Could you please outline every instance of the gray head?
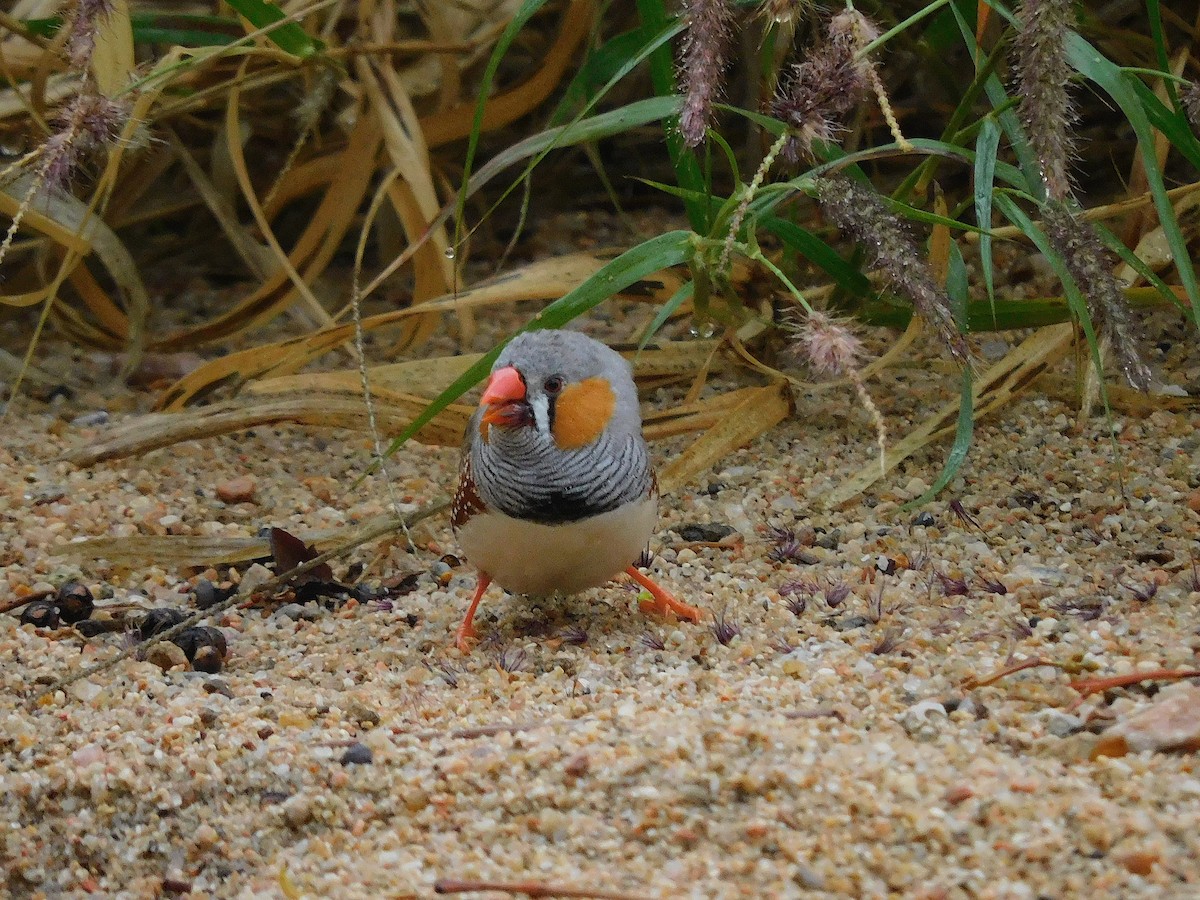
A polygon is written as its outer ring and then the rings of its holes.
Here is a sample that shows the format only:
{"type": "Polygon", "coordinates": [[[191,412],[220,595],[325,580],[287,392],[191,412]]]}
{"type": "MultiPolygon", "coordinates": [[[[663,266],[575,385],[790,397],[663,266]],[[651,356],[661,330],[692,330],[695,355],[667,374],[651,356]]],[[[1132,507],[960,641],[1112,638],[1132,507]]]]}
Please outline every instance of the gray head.
{"type": "Polygon", "coordinates": [[[486,442],[493,439],[492,429],[499,429],[526,444],[534,435],[516,433],[521,429],[532,429],[538,437],[564,451],[589,446],[607,432],[610,437],[641,433],[641,418],[630,364],[619,354],[598,341],[577,332],[544,330],[524,333],[513,339],[497,359],[482,400],[478,426],[486,442]]]}

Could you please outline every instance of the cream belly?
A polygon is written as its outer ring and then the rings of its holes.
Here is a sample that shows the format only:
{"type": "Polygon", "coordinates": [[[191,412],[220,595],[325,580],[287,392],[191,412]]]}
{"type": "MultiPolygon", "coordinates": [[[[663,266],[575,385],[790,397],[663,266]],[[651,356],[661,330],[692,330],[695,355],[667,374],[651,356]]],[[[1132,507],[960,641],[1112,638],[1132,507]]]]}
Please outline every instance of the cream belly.
{"type": "Polygon", "coordinates": [[[645,548],[657,522],[657,500],[649,498],[582,520],[560,524],[542,524],[517,519],[493,510],[477,513],[459,528],[457,535],[459,545],[467,559],[502,588],[515,593],[546,596],[556,593],[570,594],[604,584],[635,562],[645,548]]]}

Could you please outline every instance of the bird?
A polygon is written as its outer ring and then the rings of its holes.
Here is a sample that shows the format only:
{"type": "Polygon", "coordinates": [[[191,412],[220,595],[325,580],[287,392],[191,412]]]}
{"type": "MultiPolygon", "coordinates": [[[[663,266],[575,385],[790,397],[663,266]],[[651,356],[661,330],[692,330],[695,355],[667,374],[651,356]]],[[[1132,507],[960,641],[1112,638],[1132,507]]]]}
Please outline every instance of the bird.
{"type": "Polygon", "coordinates": [[[538,330],[517,334],[499,354],[466,432],[450,521],[462,554],[477,572],[476,590],[455,637],[455,645],[465,654],[478,636],[473,620],[483,595],[493,582],[511,593],[541,597],[578,592],[602,585],[625,572],[650,593],[652,599],[641,603],[643,613],[700,622],[701,610],[677,600],[634,566],[647,547],[658,520],[658,489],[644,435],[631,364],[610,347],[578,331],[538,330]]]}

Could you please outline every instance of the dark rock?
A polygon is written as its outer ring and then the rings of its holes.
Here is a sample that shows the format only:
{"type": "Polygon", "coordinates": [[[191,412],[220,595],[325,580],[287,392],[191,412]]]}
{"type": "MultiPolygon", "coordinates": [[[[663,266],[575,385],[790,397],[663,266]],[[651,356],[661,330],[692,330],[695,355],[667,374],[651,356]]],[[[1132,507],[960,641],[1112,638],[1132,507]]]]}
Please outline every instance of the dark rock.
{"type": "Polygon", "coordinates": [[[343,766],[371,764],[373,761],[373,754],[370,748],[365,744],[358,742],[348,747],[341,757],[340,761],[343,766]]]}
{"type": "Polygon", "coordinates": [[[678,527],[674,531],[684,541],[690,543],[716,543],[729,536],[736,533],[736,529],[727,525],[715,523],[707,524],[691,524],[678,527]]]}

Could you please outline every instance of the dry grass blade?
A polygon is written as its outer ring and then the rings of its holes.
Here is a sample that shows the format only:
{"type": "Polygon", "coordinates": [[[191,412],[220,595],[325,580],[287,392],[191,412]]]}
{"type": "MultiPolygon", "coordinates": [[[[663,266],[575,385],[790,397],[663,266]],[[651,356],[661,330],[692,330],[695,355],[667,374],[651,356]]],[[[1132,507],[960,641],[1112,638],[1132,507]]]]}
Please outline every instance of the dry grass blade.
{"type": "MultiPolygon", "coordinates": [[[[413,303],[421,303],[446,293],[453,288],[454,264],[445,254],[450,245],[443,226],[438,226],[426,240],[425,232],[430,228],[440,209],[429,158],[416,113],[402,81],[395,70],[382,64],[373,67],[366,59],[358,59],[356,68],[373,112],[378,118],[383,132],[385,149],[400,178],[389,186],[389,197],[410,243],[422,242],[412,259],[415,271],[413,303]]],[[[385,258],[398,255],[399,248],[385,249],[385,258]]],[[[432,328],[437,321],[430,315],[425,328],[432,328]]]]}
{"type": "Polygon", "coordinates": [[[114,96],[128,85],[135,70],[135,61],[133,37],[128,0],[109,0],[108,10],[98,23],[92,60],[92,74],[100,91],[106,96],[114,96]]]}
{"type": "MultiPolygon", "coordinates": [[[[538,262],[456,294],[448,294],[418,306],[366,317],[362,321],[362,329],[367,332],[429,313],[454,312],[523,301],[556,299],[580,284],[609,261],[604,253],[577,253],[538,262]]],[[[249,381],[272,375],[286,375],[297,371],[353,337],[355,325],[348,323],[329,327],[305,336],[260,346],[216,359],[194,371],[171,387],[159,402],[163,409],[178,409],[222,386],[242,385],[249,381]]],[[[642,281],[639,286],[649,298],[658,301],[670,296],[678,287],[680,280],[676,273],[664,272],[652,281],[642,281]]]]}
{"type": "Polygon", "coordinates": [[[673,492],[731,452],[770,430],[792,412],[793,404],[791,394],[785,382],[754,389],[745,395],[742,402],[701,435],[695,442],[667,464],[659,473],[659,485],[664,492],[673,492]]]}
{"type": "MultiPolygon", "coordinates": [[[[325,373],[309,373],[266,380],[252,386],[246,397],[189,410],[141,416],[110,431],[67,455],[71,462],[83,466],[158,450],[182,441],[208,438],[262,425],[289,422],[315,427],[338,427],[364,431],[369,421],[361,397],[360,372],[353,370],[325,373]]],[[[379,424],[388,433],[397,433],[425,409],[427,403],[479,358],[476,354],[405,362],[375,367],[370,371],[379,424]]],[[[647,434],[653,439],[710,427],[761,389],[752,388],[648,416],[647,434]]],[[[704,341],[668,345],[636,354],[634,366],[637,379],[660,383],[688,375],[699,360],[709,358],[716,342],[704,341]]],[[[459,446],[472,408],[454,403],[416,436],[424,443],[440,446],[459,446]]]]}
{"type": "MultiPolygon", "coordinates": [[[[1070,324],[1048,326],[1033,334],[976,380],[974,391],[976,420],[1000,408],[1026,389],[1050,366],[1070,352],[1074,342],[1074,331],[1070,324]]],[[[954,422],[959,412],[959,403],[953,400],[888,449],[884,464],[885,473],[923,447],[954,433],[954,422]]],[[[845,503],[859,495],[883,476],[879,465],[872,462],[839,485],[823,498],[827,506],[835,506],[845,503]]]]}
{"type": "MultiPolygon", "coordinates": [[[[69,544],[63,547],[60,555],[65,559],[84,561],[103,559],[118,565],[143,565],[150,561],[157,565],[196,566],[239,563],[272,556],[268,538],[246,537],[160,535],[135,535],[121,538],[94,538],[69,544]]],[[[344,543],[349,535],[370,531],[389,520],[390,516],[379,516],[359,525],[355,531],[343,528],[296,532],[296,537],[323,552],[344,543]]]]}
{"type": "MultiPolygon", "coordinates": [[[[146,453],[184,441],[211,437],[262,425],[289,422],[316,427],[338,427],[366,430],[367,414],[362,401],[359,385],[340,394],[304,392],[299,394],[229,401],[179,413],[160,413],[144,416],[69,454],[66,458],[77,465],[86,466],[102,461],[146,453]]],[[[376,415],[381,427],[392,434],[400,430],[428,405],[428,398],[378,391],[376,415]]],[[[459,443],[471,411],[470,407],[452,406],[419,433],[418,438],[427,443],[453,447],[459,443]]]]}
{"type": "Polygon", "coordinates": [[[351,133],[350,142],[341,158],[342,165],[326,188],[324,195],[310,222],[287,256],[288,268],[279,268],[248,297],[231,310],[203,324],[151,342],[152,349],[169,350],[186,349],[258,326],[272,319],[296,301],[296,284],[288,274],[288,269],[296,272],[300,282],[315,280],[330,262],[352,223],[359,206],[369,189],[376,155],[381,139],[378,127],[370,116],[360,116],[351,133]]]}

